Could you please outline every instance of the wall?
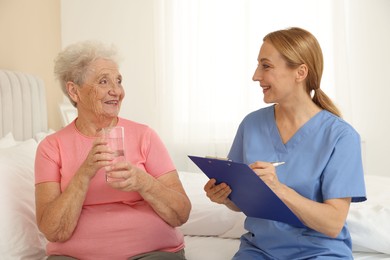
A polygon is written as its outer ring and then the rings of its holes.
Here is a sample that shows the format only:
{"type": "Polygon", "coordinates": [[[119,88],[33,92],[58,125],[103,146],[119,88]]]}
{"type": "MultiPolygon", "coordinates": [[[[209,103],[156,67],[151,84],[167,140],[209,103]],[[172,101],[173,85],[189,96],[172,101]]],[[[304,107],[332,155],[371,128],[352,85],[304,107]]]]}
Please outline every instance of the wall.
{"type": "Polygon", "coordinates": [[[348,22],[347,27],[349,46],[348,53],[349,67],[351,115],[350,120],[361,135],[365,143],[365,166],[366,174],[377,174],[390,176],[390,171],[387,166],[387,161],[390,154],[390,141],[389,137],[390,129],[390,104],[389,100],[390,94],[390,82],[387,77],[390,71],[390,1],[386,0],[349,0],[346,5],[348,22]]]}
{"type": "Polygon", "coordinates": [[[61,47],[60,6],[60,0],[0,0],[0,33],[1,37],[0,46],[0,68],[2,69],[22,71],[28,73],[33,74],[41,78],[44,82],[47,89],[48,123],[50,128],[55,129],[59,129],[61,125],[58,103],[62,100],[62,93],[58,84],[54,79],[53,70],[53,60],[61,47]]]}
{"type": "Polygon", "coordinates": [[[61,2],[62,23],[61,27],[62,33],[62,47],[78,41],[87,40],[98,40],[108,44],[115,44],[121,57],[120,66],[121,73],[124,74],[123,83],[126,92],[126,96],[123,101],[120,115],[126,118],[130,118],[138,122],[149,124],[158,118],[158,111],[155,110],[154,101],[151,97],[156,91],[154,88],[156,87],[154,65],[154,24],[153,9],[155,4],[153,0],[134,0],[130,1],[126,0],[105,1],[99,0],[87,0],[83,1],[73,0],[66,0],[61,2]],[[93,10],[87,11],[91,5],[95,6],[93,10]],[[132,75],[128,77],[125,75],[132,75]]]}
{"type": "MultiPolygon", "coordinates": [[[[377,174],[390,176],[390,172],[384,163],[390,154],[390,140],[387,136],[390,131],[390,121],[387,114],[390,110],[390,104],[387,100],[390,93],[390,84],[386,77],[390,70],[390,34],[390,0],[351,0],[337,1],[338,8],[335,15],[343,18],[342,25],[335,21],[335,27],[346,32],[345,39],[335,38],[337,44],[343,43],[347,44],[344,48],[338,49],[345,58],[345,64],[337,64],[336,71],[340,69],[338,77],[344,78],[338,81],[346,84],[337,84],[336,102],[342,109],[346,119],[358,130],[364,142],[364,165],[366,174],[377,174]]],[[[96,36],[109,42],[113,42],[117,45],[119,50],[125,50],[127,56],[132,58],[124,61],[121,71],[133,76],[125,79],[128,94],[122,108],[121,115],[131,119],[149,124],[150,115],[158,116],[158,111],[153,110],[153,98],[147,97],[155,95],[158,83],[154,77],[153,62],[152,56],[153,52],[154,31],[153,22],[153,1],[135,1],[117,0],[111,5],[104,6],[104,1],[94,1],[94,12],[87,12],[91,1],[62,0],[62,36],[64,45],[77,40],[81,40],[96,36]]]]}

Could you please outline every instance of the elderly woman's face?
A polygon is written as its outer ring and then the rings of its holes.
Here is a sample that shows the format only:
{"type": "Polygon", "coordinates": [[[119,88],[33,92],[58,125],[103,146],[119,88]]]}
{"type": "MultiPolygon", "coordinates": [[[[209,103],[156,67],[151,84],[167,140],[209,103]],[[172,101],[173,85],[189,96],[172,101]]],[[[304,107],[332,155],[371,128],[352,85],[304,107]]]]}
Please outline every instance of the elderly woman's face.
{"type": "Polygon", "coordinates": [[[99,117],[104,118],[110,118],[115,117],[118,115],[122,101],[125,95],[122,85],[122,77],[118,70],[117,64],[112,61],[104,59],[98,59],[91,63],[86,74],[85,81],[79,89],[79,99],[77,103],[77,106],[79,113],[85,113],[99,117]]]}

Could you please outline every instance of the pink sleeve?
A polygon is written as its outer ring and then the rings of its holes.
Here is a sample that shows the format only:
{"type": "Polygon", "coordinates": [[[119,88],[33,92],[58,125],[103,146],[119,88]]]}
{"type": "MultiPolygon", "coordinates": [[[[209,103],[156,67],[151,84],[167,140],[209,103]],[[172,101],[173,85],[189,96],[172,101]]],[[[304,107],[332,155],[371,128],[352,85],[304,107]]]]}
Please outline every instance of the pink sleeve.
{"type": "Polygon", "coordinates": [[[58,148],[56,146],[53,137],[51,140],[48,138],[46,138],[40,142],[37,149],[35,161],[35,182],[36,184],[49,181],[60,182],[61,177],[60,176],[60,160],[58,148]]]}
{"type": "Polygon", "coordinates": [[[154,130],[150,129],[149,140],[144,140],[143,144],[145,145],[144,147],[146,154],[146,159],[145,168],[147,172],[157,178],[161,176],[166,173],[176,170],[176,169],[173,163],[165,146],[159,137],[154,130]]]}

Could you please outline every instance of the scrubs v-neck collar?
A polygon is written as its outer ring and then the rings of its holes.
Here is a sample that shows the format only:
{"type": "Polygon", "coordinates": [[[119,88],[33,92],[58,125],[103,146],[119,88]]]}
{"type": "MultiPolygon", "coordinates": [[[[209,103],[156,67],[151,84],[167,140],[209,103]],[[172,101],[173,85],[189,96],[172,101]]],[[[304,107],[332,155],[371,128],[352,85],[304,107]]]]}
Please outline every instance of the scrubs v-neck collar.
{"type": "Polygon", "coordinates": [[[322,124],[317,123],[322,117],[324,110],[322,110],[316,114],[311,118],[295,132],[293,136],[285,143],[283,143],[280,133],[276,124],[275,115],[275,106],[272,106],[272,112],[268,114],[270,120],[266,120],[269,122],[269,128],[272,141],[276,152],[281,153],[288,153],[292,151],[297,145],[305,139],[305,137],[311,134],[315,134],[315,128],[322,124]]]}

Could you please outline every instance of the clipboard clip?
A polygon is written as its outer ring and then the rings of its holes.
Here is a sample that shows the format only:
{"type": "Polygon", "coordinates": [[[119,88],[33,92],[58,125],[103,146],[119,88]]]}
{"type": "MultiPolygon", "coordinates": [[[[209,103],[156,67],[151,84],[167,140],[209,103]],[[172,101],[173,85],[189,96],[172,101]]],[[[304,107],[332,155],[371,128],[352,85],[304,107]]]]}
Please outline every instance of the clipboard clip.
{"type": "MultiPolygon", "coordinates": [[[[228,162],[227,164],[228,166],[232,166],[230,165],[232,164],[228,163],[233,161],[231,160],[226,157],[221,157],[209,156],[205,156],[206,160],[207,159],[218,160],[228,162]]],[[[208,161],[211,165],[212,161],[211,160],[209,161],[208,161]]]]}
{"type": "Polygon", "coordinates": [[[205,156],[205,158],[209,159],[213,159],[225,161],[230,161],[231,163],[232,159],[231,161],[230,159],[226,157],[222,157],[210,156],[205,156]]]}

